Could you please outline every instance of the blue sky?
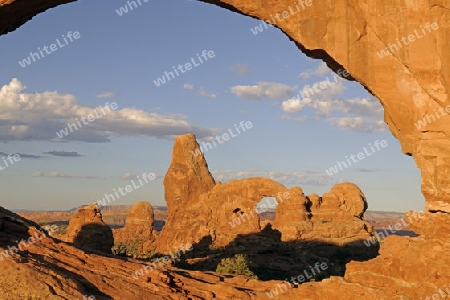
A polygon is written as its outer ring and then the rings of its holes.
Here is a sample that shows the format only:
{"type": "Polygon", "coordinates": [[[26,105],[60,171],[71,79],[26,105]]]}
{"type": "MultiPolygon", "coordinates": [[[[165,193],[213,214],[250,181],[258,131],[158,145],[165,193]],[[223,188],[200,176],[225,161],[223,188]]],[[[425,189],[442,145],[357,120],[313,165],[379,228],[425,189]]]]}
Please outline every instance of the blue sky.
{"type": "Polygon", "coordinates": [[[395,211],[424,210],[424,201],[420,191],[420,173],[411,157],[402,154],[399,145],[382,121],[382,106],[357,83],[342,80],[334,81],[334,75],[321,61],[308,58],[278,29],[271,27],[255,35],[250,30],[262,22],[211,5],[193,1],[149,1],[121,16],[116,11],[127,1],[80,1],[55,8],[37,16],[17,30],[0,38],[0,57],[2,69],[0,76],[0,153],[21,153],[21,160],[0,171],[2,194],[1,205],[9,209],[61,210],[94,202],[116,189],[124,187],[144,173],[156,173],[156,179],[117,199],[113,204],[129,204],[144,200],[156,205],[165,205],[162,179],[170,163],[174,135],[192,132],[203,141],[234,128],[234,124],[250,121],[253,127],[206,152],[205,157],[215,178],[222,181],[258,176],[270,177],[290,187],[299,185],[306,194],[315,193],[322,195],[336,183],[347,181],[356,183],[366,195],[371,210],[395,211]],[[115,102],[119,107],[61,139],[55,135],[68,124],[87,116],[107,103],[115,102]],[[386,140],[388,146],[331,176],[325,170],[368,147],[376,141],[386,140]],[[214,51],[214,57],[157,87],[153,82],[176,66],[188,63],[204,51],[214,51]],[[18,63],[40,48],[56,43],[57,38],[63,46],[24,67],[18,63]],[[335,83],[306,98],[298,97],[299,91],[327,79],[335,83]],[[79,33],[79,38],[65,44],[61,35],[67,36],[69,31],[79,33]]]}

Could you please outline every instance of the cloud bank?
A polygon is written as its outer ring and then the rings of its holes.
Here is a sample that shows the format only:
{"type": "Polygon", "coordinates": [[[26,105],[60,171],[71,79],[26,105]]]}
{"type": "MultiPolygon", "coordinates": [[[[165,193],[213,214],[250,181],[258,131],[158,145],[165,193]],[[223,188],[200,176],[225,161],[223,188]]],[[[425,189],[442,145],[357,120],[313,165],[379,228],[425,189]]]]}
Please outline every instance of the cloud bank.
{"type": "MultiPolygon", "coordinates": [[[[91,107],[78,104],[74,95],[63,95],[53,91],[46,91],[42,93],[27,94],[23,92],[26,88],[17,78],[13,78],[10,83],[3,86],[0,91],[0,141],[57,141],[56,133],[67,126],[67,123],[74,123],[84,117],[94,113],[94,109],[101,107],[91,107]]],[[[194,133],[199,139],[217,134],[217,129],[203,128],[188,122],[186,116],[179,114],[162,115],[154,112],[150,113],[139,109],[125,107],[111,112],[65,137],[62,141],[79,141],[91,143],[102,143],[109,142],[111,136],[142,136],[166,139],[172,139],[176,136],[187,133],[194,133]]]]}

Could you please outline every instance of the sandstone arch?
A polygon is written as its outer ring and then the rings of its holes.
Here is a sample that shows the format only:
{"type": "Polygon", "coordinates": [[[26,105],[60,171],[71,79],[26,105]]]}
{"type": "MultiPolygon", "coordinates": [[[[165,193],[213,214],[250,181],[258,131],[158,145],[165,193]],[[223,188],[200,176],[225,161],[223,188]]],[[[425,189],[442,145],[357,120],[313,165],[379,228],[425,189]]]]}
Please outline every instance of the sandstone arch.
{"type": "Polygon", "coordinates": [[[205,237],[210,236],[215,245],[225,246],[239,234],[248,234],[260,232],[259,218],[253,208],[264,197],[283,197],[283,193],[289,193],[288,189],[281,184],[266,178],[252,178],[241,180],[234,180],[227,183],[216,182],[210,173],[206,162],[194,135],[186,134],[175,139],[171,164],[164,179],[165,195],[168,207],[168,216],[167,221],[158,239],[156,251],[161,253],[173,251],[180,244],[194,244],[199,242],[205,237]]]}
{"type": "MultiPolygon", "coordinates": [[[[349,71],[352,79],[357,80],[380,100],[385,110],[385,120],[394,136],[400,141],[403,153],[413,156],[422,173],[422,192],[425,197],[427,210],[433,212],[437,211],[450,212],[450,154],[444,150],[450,147],[449,137],[450,129],[450,105],[444,116],[418,129],[414,124],[425,117],[445,108],[450,104],[448,93],[450,86],[450,48],[448,11],[450,7],[445,1],[435,0],[397,1],[394,6],[390,0],[313,0],[311,5],[275,24],[308,56],[324,60],[330,68],[336,71],[342,67],[349,71]],[[391,55],[381,58],[376,54],[398,38],[406,37],[427,22],[436,23],[439,28],[418,40],[410,47],[403,47],[391,55]]],[[[40,0],[30,5],[26,0],[0,0],[0,34],[4,34],[17,28],[38,13],[60,4],[71,2],[71,0],[40,0]]],[[[203,2],[214,4],[239,13],[263,20],[271,20],[271,15],[287,10],[292,3],[288,0],[274,2],[266,0],[203,0],[203,2]]]]}
{"type": "Polygon", "coordinates": [[[369,238],[373,233],[371,226],[361,219],[367,207],[364,195],[356,185],[348,183],[337,185],[328,193],[336,198],[336,203],[328,205],[328,200],[324,201],[323,208],[317,214],[316,219],[310,220],[312,216],[309,201],[299,186],[288,189],[283,185],[273,180],[259,177],[230,181],[226,183],[216,182],[210,173],[206,162],[194,135],[186,134],[175,138],[171,164],[164,179],[165,195],[168,208],[167,221],[156,243],[156,252],[166,253],[176,250],[179,244],[198,244],[207,237],[216,246],[224,247],[241,235],[257,234],[261,231],[260,220],[255,208],[263,197],[274,197],[278,203],[273,229],[278,230],[283,241],[298,241],[303,239],[323,241],[337,243],[352,242],[369,238]],[[326,226],[322,225],[323,221],[329,222],[326,226]],[[329,230],[333,227],[340,228],[336,230],[329,230]],[[347,225],[349,229],[341,229],[347,225]]]}
{"type": "Polygon", "coordinates": [[[259,217],[254,208],[264,197],[271,197],[282,198],[283,193],[288,193],[287,188],[280,184],[270,179],[264,178],[251,178],[240,180],[234,180],[224,184],[218,184],[212,190],[209,198],[212,203],[220,204],[220,210],[217,210],[210,224],[213,228],[217,228],[220,233],[215,243],[221,246],[225,246],[235,238],[239,234],[248,234],[257,233],[261,230],[259,217]],[[228,232],[226,236],[222,236],[224,232],[228,232]],[[240,210],[235,212],[238,208],[240,210]]]}

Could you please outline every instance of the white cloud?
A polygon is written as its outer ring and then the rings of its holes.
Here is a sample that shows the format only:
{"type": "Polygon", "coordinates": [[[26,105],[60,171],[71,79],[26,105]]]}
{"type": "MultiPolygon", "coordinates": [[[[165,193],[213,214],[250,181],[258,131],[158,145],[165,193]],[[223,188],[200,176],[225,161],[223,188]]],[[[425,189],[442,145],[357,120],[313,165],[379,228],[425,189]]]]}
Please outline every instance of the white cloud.
{"type": "Polygon", "coordinates": [[[285,84],[269,82],[260,82],[255,85],[238,85],[231,88],[232,93],[233,93],[239,97],[252,100],[260,100],[265,98],[274,99],[284,99],[290,97],[292,97],[297,86],[293,87],[285,84]]]}
{"type": "MultiPolygon", "coordinates": [[[[346,99],[336,97],[345,91],[343,80],[335,75],[334,79],[330,81],[328,78],[326,80],[317,82],[311,85],[305,85],[299,94],[292,98],[282,102],[281,107],[282,111],[291,114],[295,114],[307,108],[312,109],[315,120],[327,119],[327,123],[345,130],[364,132],[384,131],[388,129],[383,120],[384,109],[378,100],[372,96],[361,98],[346,99]]],[[[296,121],[303,120],[303,116],[298,119],[294,117],[282,116],[282,120],[296,121]]]]}
{"type": "Polygon", "coordinates": [[[290,99],[282,103],[282,111],[290,113],[296,113],[307,107],[313,109],[318,117],[322,118],[337,112],[350,116],[356,116],[374,118],[381,120],[383,117],[383,106],[377,101],[370,101],[369,98],[362,98],[346,99],[342,98],[334,99],[314,98],[316,99],[306,98],[304,100],[290,99]]]}
{"type": "Polygon", "coordinates": [[[340,118],[328,118],[327,122],[342,129],[347,131],[368,132],[386,131],[388,129],[386,124],[381,120],[369,120],[359,117],[344,117],[340,118]]]}
{"type": "Polygon", "coordinates": [[[308,98],[307,98],[303,100],[304,101],[293,98],[282,102],[282,110],[285,112],[291,113],[295,113],[301,110],[311,102],[312,102],[312,100],[308,98]]]}
{"type": "Polygon", "coordinates": [[[79,105],[74,95],[63,95],[48,91],[41,93],[27,94],[22,92],[26,87],[15,77],[10,83],[0,88],[0,141],[30,140],[53,141],[58,140],[56,133],[65,128],[68,123],[74,123],[82,117],[86,118],[90,115],[95,115],[95,110],[102,116],[93,122],[83,126],[64,137],[63,141],[78,141],[98,143],[109,142],[109,136],[142,136],[171,139],[180,134],[191,133],[195,134],[199,139],[208,136],[214,136],[218,130],[199,127],[186,121],[186,116],[178,114],[161,115],[155,112],[147,112],[133,108],[124,108],[110,111],[105,114],[101,112],[102,107],[92,107],[79,105]]]}
{"type": "Polygon", "coordinates": [[[213,99],[217,97],[217,95],[215,94],[210,94],[207,92],[206,91],[202,86],[199,90],[199,94],[202,96],[213,99]]]}
{"type": "Polygon", "coordinates": [[[295,185],[299,186],[304,185],[323,186],[334,185],[343,180],[341,179],[333,178],[322,172],[311,171],[295,172],[267,171],[256,169],[255,170],[241,171],[230,170],[220,171],[216,170],[211,172],[215,179],[224,182],[231,180],[235,180],[256,177],[263,177],[271,179],[284,185],[294,186],[295,185]]]}
{"type": "Polygon", "coordinates": [[[114,96],[115,94],[111,92],[107,92],[100,94],[95,97],[99,98],[110,98],[114,96]]]}
{"type": "Polygon", "coordinates": [[[194,86],[193,84],[189,84],[185,83],[183,87],[185,89],[191,90],[195,87],[194,86]]]}
{"type": "Polygon", "coordinates": [[[330,69],[329,69],[325,63],[322,63],[316,68],[317,69],[304,71],[299,74],[299,77],[306,79],[310,78],[313,75],[319,76],[323,76],[332,70],[330,69]]]}
{"type": "Polygon", "coordinates": [[[251,68],[250,65],[246,64],[238,64],[240,63],[233,65],[231,68],[232,71],[236,73],[236,74],[240,76],[249,74],[251,72],[251,68]]]}

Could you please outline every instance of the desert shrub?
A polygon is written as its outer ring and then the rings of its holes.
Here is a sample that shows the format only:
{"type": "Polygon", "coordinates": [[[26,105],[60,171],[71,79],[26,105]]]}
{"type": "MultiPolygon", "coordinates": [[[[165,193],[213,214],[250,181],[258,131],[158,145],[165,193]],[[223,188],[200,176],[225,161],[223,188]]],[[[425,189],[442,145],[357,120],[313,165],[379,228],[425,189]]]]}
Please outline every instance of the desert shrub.
{"type": "Polygon", "coordinates": [[[209,250],[213,253],[219,253],[223,251],[224,249],[221,247],[217,245],[213,244],[209,245],[209,250]]]}
{"type": "Polygon", "coordinates": [[[50,232],[53,229],[51,228],[56,228],[56,230],[54,232],[58,234],[66,234],[66,230],[68,226],[68,224],[62,225],[57,225],[50,223],[43,223],[45,224],[41,224],[41,227],[46,230],[50,232]]]}
{"type": "Polygon", "coordinates": [[[113,254],[116,255],[120,256],[139,257],[145,254],[140,252],[140,245],[145,241],[143,241],[139,239],[134,240],[121,243],[115,243],[113,247],[111,249],[113,254]]]}
{"type": "Polygon", "coordinates": [[[125,243],[114,243],[114,245],[111,249],[113,254],[119,256],[127,256],[127,249],[125,243]]]}
{"type": "Polygon", "coordinates": [[[237,254],[230,258],[225,258],[221,260],[216,269],[217,274],[218,273],[225,274],[229,274],[242,275],[250,277],[254,279],[258,279],[258,278],[249,268],[247,264],[247,260],[245,255],[241,254],[237,254]]]}
{"type": "Polygon", "coordinates": [[[61,227],[60,225],[56,231],[56,233],[60,234],[64,234],[68,233],[66,231],[68,227],[68,225],[61,225],[61,227]]]}

